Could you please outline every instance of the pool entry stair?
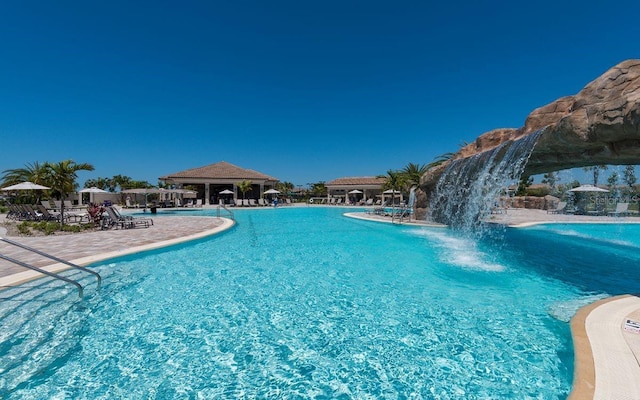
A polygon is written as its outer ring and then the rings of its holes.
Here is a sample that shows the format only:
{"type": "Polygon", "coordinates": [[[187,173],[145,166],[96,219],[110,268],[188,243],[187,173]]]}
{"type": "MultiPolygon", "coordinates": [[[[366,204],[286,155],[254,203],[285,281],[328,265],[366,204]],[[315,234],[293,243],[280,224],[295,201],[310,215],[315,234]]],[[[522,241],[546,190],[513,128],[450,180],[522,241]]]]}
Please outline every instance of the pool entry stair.
{"type": "MultiPolygon", "coordinates": [[[[97,287],[100,288],[102,279],[100,275],[96,272],[51,255],[36,249],[14,241],[1,237],[0,236],[0,241],[13,246],[19,247],[30,252],[37,254],[55,261],[69,266],[72,268],[94,275],[97,280],[97,287]]],[[[74,285],[78,290],[80,299],[82,298],[84,289],[82,285],[77,281],[53,272],[31,265],[27,263],[5,255],[0,254],[0,258],[25,268],[30,269],[58,280],[74,285]]]]}
{"type": "Polygon", "coordinates": [[[224,205],[218,205],[216,214],[217,218],[220,218],[221,216],[226,217],[230,219],[235,221],[234,213],[230,210],[224,205]]]}

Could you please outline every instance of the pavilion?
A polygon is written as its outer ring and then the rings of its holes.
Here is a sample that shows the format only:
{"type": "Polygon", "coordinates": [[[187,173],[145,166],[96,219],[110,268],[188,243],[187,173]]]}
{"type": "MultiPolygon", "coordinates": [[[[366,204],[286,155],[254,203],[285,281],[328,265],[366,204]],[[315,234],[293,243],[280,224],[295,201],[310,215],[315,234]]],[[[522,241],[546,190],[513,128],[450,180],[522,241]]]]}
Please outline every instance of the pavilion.
{"type": "Polygon", "coordinates": [[[350,197],[365,201],[369,198],[377,196],[382,194],[385,181],[385,177],[369,177],[345,177],[336,179],[325,184],[328,197],[345,197],[345,202],[350,197]],[[348,193],[353,191],[357,192],[350,194],[348,193]],[[358,190],[363,193],[357,193],[358,190]]]}
{"type": "Polygon", "coordinates": [[[186,186],[198,192],[197,198],[203,199],[204,204],[217,204],[220,199],[225,200],[229,197],[219,193],[225,190],[229,190],[233,192],[233,198],[235,202],[239,198],[256,199],[262,197],[264,191],[274,187],[279,180],[278,179],[254,170],[242,168],[227,162],[223,161],[202,167],[194,168],[160,177],[159,179],[168,184],[173,184],[178,188],[183,188],[186,186]],[[243,194],[239,192],[237,184],[243,181],[252,181],[251,190],[243,194]]]}

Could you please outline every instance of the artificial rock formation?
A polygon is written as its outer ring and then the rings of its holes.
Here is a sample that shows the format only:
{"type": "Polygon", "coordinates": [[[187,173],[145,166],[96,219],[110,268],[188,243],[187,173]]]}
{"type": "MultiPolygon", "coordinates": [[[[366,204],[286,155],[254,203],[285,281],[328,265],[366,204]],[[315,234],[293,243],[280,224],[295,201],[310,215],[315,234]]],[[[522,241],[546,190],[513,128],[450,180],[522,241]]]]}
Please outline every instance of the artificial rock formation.
{"type": "MultiPolygon", "coordinates": [[[[596,165],[633,165],[640,164],[640,60],[632,59],[618,64],[590,83],[574,96],[566,96],[533,111],[527,118],[523,127],[519,128],[496,129],[480,136],[473,142],[460,150],[452,159],[464,158],[490,150],[506,141],[515,140],[542,129],[542,133],[525,168],[524,175],[532,175],[566,169],[596,165]]],[[[417,197],[418,215],[426,209],[429,194],[434,188],[447,163],[445,163],[428,171],[422,178],[421,191],[417,197]]]]}

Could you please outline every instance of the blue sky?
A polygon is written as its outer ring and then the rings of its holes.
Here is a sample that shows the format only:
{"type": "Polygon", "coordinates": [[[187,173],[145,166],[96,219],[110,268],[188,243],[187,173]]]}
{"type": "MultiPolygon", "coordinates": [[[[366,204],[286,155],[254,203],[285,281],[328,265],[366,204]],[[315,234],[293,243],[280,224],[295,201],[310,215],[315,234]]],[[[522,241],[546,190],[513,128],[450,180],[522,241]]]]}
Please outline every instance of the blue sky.
{"type": "Polygon", "coordinates": [[[460,1],[444,2],[416,1],[108,1],[30,1],[3,2],[0,6],[0,171],[22,167],[28,163],[70,159],[95,165],[95,171],[80,174],[80,185],[89,178],[123,175],[155,184],[160,176],[224,160],[299,185],[349,176],[377,175],[412,163],[427,163],[494,128],[522,126],[529,112],[562,96],[573,94],[617,63],[638,56],[640,1],[621,1],[611,7],[597,1],[460,1]]]}

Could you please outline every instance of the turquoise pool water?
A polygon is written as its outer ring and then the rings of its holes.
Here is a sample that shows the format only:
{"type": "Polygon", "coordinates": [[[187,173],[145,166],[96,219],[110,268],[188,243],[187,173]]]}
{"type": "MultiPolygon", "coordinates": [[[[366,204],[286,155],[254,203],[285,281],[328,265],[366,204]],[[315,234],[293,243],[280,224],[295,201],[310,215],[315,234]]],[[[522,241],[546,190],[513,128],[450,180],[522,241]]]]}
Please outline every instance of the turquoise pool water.
{"type": "Polygon", "coordinates": [[[86,299],[79,301],[74,290],[53,290],[56,284],[44,279],[25,289],[3,293],[0,338],[0,398],[15,399],[69,398],[80,399],[143,398],[307,398],[546,399],[565,398],[570,391],[573,369],[573,353],[568,320],[577,307],[609,294],[638,291],[639,227],[611,225],[605,233],[602,227],[549,225],[501,232],[496,238],[473,242],[448,230],[389,225],[345,218],[339,208],[284,208],[236,211],[237,226],[227,232],[205,240],[115,260],[94,267],[105,277],[102,290],[86,289],[86,299]]]}

